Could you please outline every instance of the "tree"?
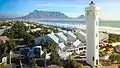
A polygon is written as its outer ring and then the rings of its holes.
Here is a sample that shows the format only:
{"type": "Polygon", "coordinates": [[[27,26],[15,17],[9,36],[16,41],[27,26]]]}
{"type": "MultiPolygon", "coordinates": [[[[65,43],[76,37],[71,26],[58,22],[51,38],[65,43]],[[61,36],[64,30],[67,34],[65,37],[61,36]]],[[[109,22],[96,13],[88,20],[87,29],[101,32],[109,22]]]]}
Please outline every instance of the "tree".
{"type": "Polygon", "coordinates": [[[41,40],[41,44],[42,48],[45,48],[46,46],[46,39],[43,37],[41,40]]]}
{"type": "Polygon", "coordinates": [[[5,43],[8,48],[7,52],[10,53],[10,51],[12,51],[16,46],[16,42],[13,40],[7,40],[9,41],[5,41],[7,42],[5,43]]]}
{"type": "Polygon", "coordinates": [[[0,57],[1,59],[4,55],[5,56],[7,49],[7,48],[6,44],[2,41],[0,41],[0,57]]]}
{"type": "Polygon", "coordinates": [[[83,65],[78,63],[77,61],[73,60],[71,56],[69,56],[68,61],[68,63],[66,67],[64,68],[83,68],[83,65]]]}
{"type": "Polygon", "coordinates": [[[2,33],[3,36],[7,36],[9,38],[13,39],[14,37],[14,31],[10,29],[7,29],[3,32],[5,33],[2,33]]]}
{"type": "Polygon", "coordinates": [[[2,41],[0,41],[0,58],[1,58],[8,55],[10,52],[10,51],[14,49],[16,45],[15,41],[11,40],[6,41],[5,43],[2,41]]]}
{"type": "Polygon", "coordinates": [[[34,36],[28,33],[25,33],[23,38],[24,38],[25,43],[29,44],[30,42],[34,40],[34,36]]]}
{"type": "Polygon", "coordinates": [[[50,40],[48,43],[47,48],[47,52],[51,52],[55,50],[54,48],[54,44],[53,40],[50,40]]]}
{"type": "Polygon", "coordinates": [[[50,57],[51,62],[52,62],[60,66],[62,65],[62,64],[60,60],[59,53],[58,55],[57,50],[56,52],[55,50],[51,52],[50,57]]]}

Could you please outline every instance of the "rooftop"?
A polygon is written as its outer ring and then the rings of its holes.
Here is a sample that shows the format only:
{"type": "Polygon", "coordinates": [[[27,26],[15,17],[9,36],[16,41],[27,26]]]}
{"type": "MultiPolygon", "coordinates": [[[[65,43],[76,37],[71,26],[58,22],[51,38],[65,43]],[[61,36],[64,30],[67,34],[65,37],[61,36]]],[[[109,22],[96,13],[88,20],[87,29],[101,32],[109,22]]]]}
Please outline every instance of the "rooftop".
{"type": "Polygon", "coordinates": [[[6,36],[0,36],[0,40],[4,41],[8,40],[8,37],[6,36]]]}
{"type": "Polygon", "coordinates": [[[53,34],[49,34],[46,36],[48,36],[57,43],[59,43],[59,38],[53,34]]]}

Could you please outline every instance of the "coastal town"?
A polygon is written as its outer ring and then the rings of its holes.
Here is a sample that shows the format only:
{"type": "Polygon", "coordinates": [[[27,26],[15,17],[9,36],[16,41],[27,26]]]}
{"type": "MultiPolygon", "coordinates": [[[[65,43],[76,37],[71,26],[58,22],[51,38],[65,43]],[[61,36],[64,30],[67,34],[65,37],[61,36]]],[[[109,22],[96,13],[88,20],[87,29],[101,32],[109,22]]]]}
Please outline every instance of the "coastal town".
{"type": "Polygon", "coordinates": [[[98,23],[99,25],[98,15],[94,14],[99,12],[99,10],[92,1],[89,5],[85,10],[86,16],[86,21],[87,25],[86,28],[79,27],[70,27],[62,26],[47,24],[40,24],[40,23],[27,20],[1,20],[0,23],[0,68],[120,68],[120,32],[119,34],[120,29],[114,28],[99,27],[98,23]],[[90,11],[90,16],[89,14],[90,11]],[[95,22],[92,21],[94,20],[95,22]]]}
{"type": "MultiPolygon", "coordinates": [[[[71,63],[76,62],[78,61],[80,65],[80,68],[84,66],[90,66],[85,63],[86,55],[86,37],[85,30],[83,29],[78,29],[78,28],[63,30],[62,27],[60,27],[49,25],[45,25],[27,21],[20,21],[16,20],[18,21],[0,21],[1,33],[0,39],[1,41],[0,45],[1,45],[0,49],[1,59],[1,66],[3,65],[7,66],[11,66],[11,68],[32,67],[42,67],[47,66],[45,67],[53,66],[57,65],[58,68],[63,67],[64,63],[62,62],[67,63],[68,61],[64,61],[67,60],[69,57],[69,62],[70,60],[71,60],[71,63]],[[70,57],[73,59],[75,60],[72,60],[70,59],[70,57]],[[50,65],[51,64],[53,65],[50,65]]],[[[119,58],[120,46],[119,39],[120,35],[118,34],[108,33],[103,31],[99,31],[100,36],[99,41],[100,39],[99,46],[99,54],[100,58],[99,59],[101,63],[102,61],[103,66],[110,64],[112,65],[113,61],[115,63],[119,62],[119,58]],[[118,57],[116,60],[115,57],[118,57]],[[116,61],[118,62],[115,62],[116,61]]],[[[64,64],[66,65],[68,64],[64,64]]]]}

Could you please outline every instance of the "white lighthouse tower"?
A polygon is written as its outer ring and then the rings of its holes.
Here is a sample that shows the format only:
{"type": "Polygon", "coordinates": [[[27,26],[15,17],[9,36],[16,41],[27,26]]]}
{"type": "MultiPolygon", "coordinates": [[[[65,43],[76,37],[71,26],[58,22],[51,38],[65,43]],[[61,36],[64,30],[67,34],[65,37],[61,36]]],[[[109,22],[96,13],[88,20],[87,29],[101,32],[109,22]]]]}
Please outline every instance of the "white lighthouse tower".
{"type": "Polygon", "coordinates": [[[94,4],[92,0],[88,7],[85,8],[85,10],[86,14],[85,12],[86,17],[87,31],[87,63],[94,67],[98,66],[99,64],[99,12],[100,8],[98,7],[96,7],[95,2],[94,4]]]}

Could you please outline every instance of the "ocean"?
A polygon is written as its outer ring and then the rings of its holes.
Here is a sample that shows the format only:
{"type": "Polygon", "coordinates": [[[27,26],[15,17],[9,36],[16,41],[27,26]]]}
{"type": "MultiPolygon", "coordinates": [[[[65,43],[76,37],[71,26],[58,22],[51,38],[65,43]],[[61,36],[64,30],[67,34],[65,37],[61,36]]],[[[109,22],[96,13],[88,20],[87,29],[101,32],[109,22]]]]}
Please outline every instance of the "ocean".
{"type": "MultiPolygon", "coordinates": [[[[75,20],[36,20],[41,24],[45,24],[58,25],[81,25],[85,26],[86,25],[85,21],[75,20]]],[[[100,24],[100,26],[111,27],[113,27],[120,28],[120,21],[107,21],[109,20],[105,21],[106,20],[102,21],[101,19],[100,24]]]]}

